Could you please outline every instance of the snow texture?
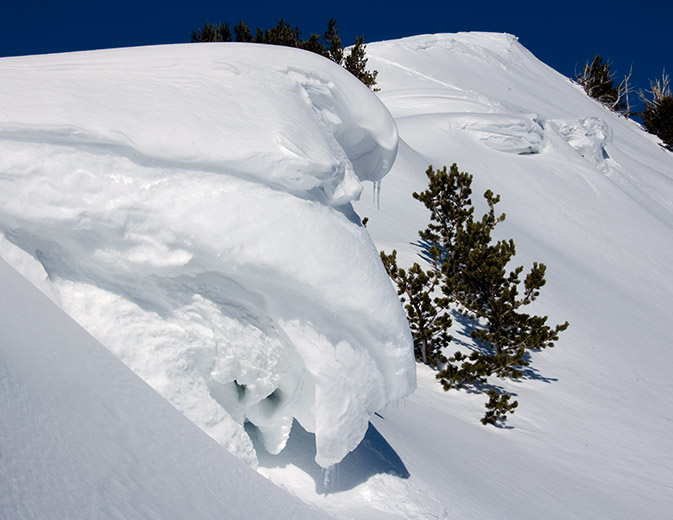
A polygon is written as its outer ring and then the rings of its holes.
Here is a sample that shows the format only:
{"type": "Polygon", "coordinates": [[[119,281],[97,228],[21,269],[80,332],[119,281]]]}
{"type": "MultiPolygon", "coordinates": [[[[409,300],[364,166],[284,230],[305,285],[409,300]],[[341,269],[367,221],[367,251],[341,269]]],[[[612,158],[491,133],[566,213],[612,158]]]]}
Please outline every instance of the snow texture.
{"type": "Polygon", "coordinates": [[[257,458],[243,424],[248,420],[260,430],[265,448],[275,454],[284,447],[294,418],[316,436],[318,463],[326,467],[339,461],[362,440],[372,413],[410,393],[415,388],[415,370],[404,315],[369,237],[349,204],[361,194],[361,180],[379,181],[391,167],[397,151],[397,128],[389,113],[368,89],[331,61],[294,49],[236,44],[180,45],[4,59],[0,61],[0,252],[95,337],[208,434],[254,466],[257,458]]]}
{"type": "Polygon", "coordinates": [[[292,497],[266,480],[221,447],[186,419],[18,273],[0,259],[0,411],[0,518],[29,520],[60,519],[86,520],[110,518],[179,520],[187,518],[244,520],[277,519],[279,509],[287,518],[311,520],[327,516],[292,497]]]}
{"type": "MultiPolygon", "coordinates": [[[[206,44],[1,60],[0,254],[83,324],[195,422],[247,460],[258,458],[259,473],[339,518],[351,520],[590,519],[621,520],[666,518],[673,507],[670,316],[673,300],[673,156],[637,124],[605,109],[569,80],[537,60],[512,35],[459,32],[367,44],[368,65],[379,71],[380,99],[395,121],[368,91],[329,62],[284,49],[206,44]],[[427,210],[410,195],[426,188],[425,168],[454,163],[474,175],[473,198],[479,213],[486,188],[500,194],[507,218],[498,228],[498,238],[514,238],[517,248],[516,264],[546,263],[548,280],[532,311],[571,324],[554,349],[533,354],[531,368],[520,382],[499,382],[521,402],[507,429],[482,427],[484,396],[443,391],[429,368],[418,365],[418,390],[366,419],[380,403],[407,393],[413,386],[406,333],[395,296],[376,262],[376,249],[397,250],[401,266],[418,260],[417,231],[427,224],[427,210]],[[316,462],[316,453],[343,453],[364,434],[363,442],[327,471],[316,462]],[[358,178],[373,180],[359,201],[340,205],[360,191],[358,178]],[[374,247],[357,221],[366,216],[374,247]],[[284,451],[275,452],[291,429],[284,451]]],[[[0,439],[26,423],[23,436],[10,434],[12,449],[23,450],[11,472],[15,480],[40,482],[38,464],[61,459],[26,440],[50,432],[68,438],[56,425],[41,430],[29,417],[13,414],[0,439]]],[[[6,320],[53,335],[62,325],[31,313],[31,298],[6,320]]],[[[41,404],[52,389],[67,389],[68,377],[53,377],[45,389],[20,394],[41,404]]],[[[140,462],[155,463],[117,438],[109,443],[140,462]]],[[[470,347],[468,323],[456,319],[453,337],[470,347]]],[[[23,302],[26,292],[5,284],[6,271],[0,271],[8,301],[23,302]]],[[[104,387],[116,388],[117,369],[94,372],[104,387]]],[[[173,489],[173,467],[159,466],[155,477],[173,489]]],[[[87,420],[65,406],[53,408],[55,418],[87,420]]],[[[21,499],[3,492],[0,472],[0,503],[16,508],[21,499]]],[[[68,466],[67,476],[90,471],[80,462],[68,466]]],[[[205,473],[218,470],[220,458],[201,463],[205,473]]],[[[72,493],[91,490],[73,480],[72,493]]],[[[4,418],[11,401],[0,401],[4,418]]],[[[131,415],[128,428],[142,420],[131,415]]],[[[47,358],[59,370],[59,358],[47,358]]]]}
{"type": "MultiPolygon", "coordinates": [[[[508,218],[497,229],[498,238],[514,238],[518,250],[513,264],[529,267],[534,260],[547,264],[547,282],[533,312],[549,316],[549,323],[571,322],[554,349],[533,354],[531,369],[520,383],[497,381],[521,403],[506,429],[485,428],[480,424],[485,398],[460,392],[443,393],[431,371],[419,366],[419,388],[403,407],[390,409],[372,421],[408,467],[407,498],[421,505],[416,512],[396,512],[392,496],[378,502],[377,510],[393,509],[390,518],[535,519],[603,519],[658,518],[667,516],[673,504],[673,450],[670,443],[673,358],[670,351],[670,310],[673,304],[673,157],[635,122],[615,114],[587,96],[579,87],[536,59],[511,34],[463,33],[412,37],[367,45],[368,64],[379,71],[380,97],[397,120],[401,150],[392,171],[382,180],[378,205],[364,195],[354,208],[369,219],[368,228],[380,249],[397,249],[402,267],[419,260],[418,231],[427,225],[427,212],[410,194],[426,187],[425,168],[456,164],[473,175],[473,199],[479,213],[486,209],[482,195],[488,188],[502,195],[498,207],[508,218]]],[[[468,324],[456,319],[453,333],[458,342],[470,343],[468,324]]],[[[373,482],[366,488],[373,496],[386,490],[373,482]]],[[[320,497],[313,500],[337,512],[336,504],[320,497]]]]}

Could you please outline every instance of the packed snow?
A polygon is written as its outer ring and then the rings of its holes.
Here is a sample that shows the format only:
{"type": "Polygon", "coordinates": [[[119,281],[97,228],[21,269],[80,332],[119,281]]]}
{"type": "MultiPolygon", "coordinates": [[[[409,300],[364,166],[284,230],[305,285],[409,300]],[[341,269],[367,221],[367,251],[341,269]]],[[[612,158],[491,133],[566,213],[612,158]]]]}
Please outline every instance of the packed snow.
{"type": "Polygon", "coordinates": [[[263,478],[212,440],[171,406],[17,272],[0,259],[0,410],[0,518],[18,520],[123,518],[128,519],[277,519],[279,508],[290,518],[310,520],[329,517],[292,497],[263,478]]]}
{"type": "Polygon", "coordinates": [[[180,45],[7,59],[0,64],[1,120],[0,193],[2,248],[17,268],[33,275],[63,309],[195,423],[252,465],[257,458],[243,424],[248,421],[257,426],[266,449],[275,454],[284,448],[294,419],[316,435],[318,463],[326,467],[338,462],[362,440],[372,413],[410,393],[415,388],[415,371],[405,318],[371,241],[349,204],[362,190],[361,180],[378,181],[391,167],[397,151],[397,130],[391,115],[368,89],[337,65],[310,54],[286,48],[240,45],[206,46],[180,45]]]}
{"type": "MultiPolygon", "coordinates": [[[[670,310],[673,306],[673,156],[639,125],[605,109],[572,82],[540,62],[508,34],[462,33],[419,36],[367,45],[368,66],[379,71],[376,96],[328,60],[290,49],[232,44],[170,46],[0,60],[0,254],[204,431],[280,486],[338,518],[362,520],[405,519],[664,518],[673,506],[673,453],[669,439],[673,422],[668,397],[671,391],[670,310]],[[550,323],[571,322],[554,349],[534,354],[531,369],[520,383],[501,382],[521,402],[507,429],[481,426],[484,396],[443,391],[428,368],[418,365],[418,389],[406,398],[416,385],[409,336],[395,292],[378,262],[377,251],[397,249],[400,265],[418,261],[417,232],[427,224],[427,212],[410,194],[426,187],[425,169],[454,163],[473,174],[473,201],[483,210],[480,194],[489,188],[503,197],[498,207],[508,215],[497,236],[516,240],[516,264],[546,263],[548,280],[533,311],[550,315],[550,323]]],[[[469,331],[456,319],[453,335],[469,344],[469,331]]],[[[26,310],[23,328],[39,320],[26,310]]]]}
{"type": "MultiPolygon", "coordinates": [[[[403,266],[418,260],[417,231],[427,226],[427,210],[410,195],[426,188],[425,168],[456,164],[473,175],[473,199],[479,211],[486,209],[481,195],[489,188],[503,197],[498,208],[508,216],[498,229],[498,237],[515,239],[517,250],[515,262],[529,268],[534,260],[547,264],[547,282],[533,310],[550,316],[550,323],[571,322],[554,349],[533,355],[531,370],[521,383],[501,383],[521,404],[509,421],[510,429],[484,428],[479,422],[485,398],[458,392],[444,393],[429,370],[419,367],[419,388],[403,407],[390,409],[372,421],[406,464],[410,475],[408,486],[434,495],[414,518],[592,518],[660,518],[668,515],[673,503],[673,451],[670,441],[673,417],[668,398],[671,392],[670,313],[673,303],[673,155],[635,123],[604,108],[567,79],[534,58],[513,36],[502,34],[462,33],[413,37],[368,45],[369,64],[379,71],[381,98],[396,119],[400,134],[400,151],[396,164],[382,182],[377,201],[365,195],[354,208],[369,219],[368,228],[380,249],[398,249],[403,266]]],[[[457,319],[453,331],[459,340],[470,342],[469,333],[457,319]]]]}

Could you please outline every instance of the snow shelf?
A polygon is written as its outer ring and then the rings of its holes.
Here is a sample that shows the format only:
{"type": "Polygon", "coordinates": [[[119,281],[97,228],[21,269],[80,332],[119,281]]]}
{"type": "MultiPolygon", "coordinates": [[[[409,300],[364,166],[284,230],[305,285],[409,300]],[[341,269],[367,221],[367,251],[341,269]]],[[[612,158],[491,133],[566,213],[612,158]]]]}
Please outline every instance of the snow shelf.
{"type": "Polygon", "coordinates": [[[371,241],[349,204],[361,194],[361,180],[378,181],[389,171],[397,152],[397,127],[387,110],[367,88],[336,64],[313,54],[288,48],[231,44],[165,46],[0,59],[0,227],[2,256],[47,292],[64,310],[202,429],[254,466],[257,457],[243,426],[248,420],[258,428],[266,449],[275,454],[284,447],[294,418],[316,435],[318,463],[326,467],[339,461],[363,439],[371,414],[410,393],[416,385],[411,340],[403,311],[371,241]]]}

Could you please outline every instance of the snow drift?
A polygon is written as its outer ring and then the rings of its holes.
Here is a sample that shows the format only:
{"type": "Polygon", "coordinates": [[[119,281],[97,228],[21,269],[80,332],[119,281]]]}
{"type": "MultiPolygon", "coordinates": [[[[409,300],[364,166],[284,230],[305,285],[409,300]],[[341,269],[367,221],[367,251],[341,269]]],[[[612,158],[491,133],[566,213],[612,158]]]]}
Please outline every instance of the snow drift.
{"type": "Polygon", "coordinates": [[[339,461],[362,440],[371,414],[414,390],[415,372],[405,317],[367,233],[349,204],[361,194],[361,180],[379,181],[392,166],[397,150],[397,127],[388,112],[368,89],[334,63],[306,52],[276,47],[227,44],[219,45],[182,45],[2,59],[0,65],[0,253],[185,415],[236,454],[254,464],[256,455],[242,425],[248,420],[256,426],[267,450],[275,454],[284,447],[294,417],[316,436],[318,462],[326,467],[339,461]]]}
{"type": "MultiPolygon", "coordinates": [[[[355,432],[368,407],[411,386],[407,340],[394,297],[374,260],[375,252],[345,200],[357,196],[359,179],[380,179],[397,146],[393,123],[373,96],[332,64],[287,50],[206,44],[0,60],[1,255],[71,313],[95,328],[95,334],[211,434],[250,459],[254,456],[239,423],[253,420],[271,450],[282,443],[284,418],[296,412],[308,430],[312,417],[321,436],[355,432]],[[80,84],[101,92],[89,99],[80,84]],[[262,103],[279,118],[262,117],[262,103]]],[[[285,450],[277,456],[260,452],[258,471],[336,516],[356,520],[499,519],[622,519],[667,517],[672,506],[670,310],[673,306],[673,157],[635,123],[606,110],[573,83],[533,57],[512,35],[462,33],[420,36],[367,45],[368,64],[379,71],[380,98],[395,119],[400,137],[396,162],[376,189],[352,204],[380,249],[397,249],[401,266],[418,260],[417,231],[427,224],[427,212],[410,194],[426,188],[425,168],[454,163],[472,174],[475,205],[488,187],[503,197],[498,207],[508,215],[497,236],[517,241],[517,264],[546,263],[547,282],[533,312],[571,324],[554,349],[534,354],[531,370],[521,382],[501,382],[521,403],[507,430],[482,427],[483,396],[441,390],[432,372],[419,365],[419,388],[399,406],[389,406],[371,418],[373,434],[326,475],[314,460],[313,436],[296,426],[285,450]]],[[[8,320],[28,315],[23,327],[61,328],[61,324],[32,315],[30,302],[8,320]]],[[[27,451],[13,473],[26,480],[42,460],[27,451]]],[[[22,502],[4,491],[0,473],[0,507],[22,502]]],[[[469,343],[469,332],[457,320],[454,335],[469,343]]],[[[32,383],[25,396],[50,391],[23,374],[32,383]]],[[[159,476],[173,490],[172,465],[159,476]]],[[[54,413],[67,422],[74,413],[65,406],[54,413]]],[[[11,283],[11,298],[20,301],[26,296],[11,283]]],[[[185,443],[208,455],[191,435],[185,443]]],[[[155,460],[125,445],[141,461],[155,460]]],[[[11,429],[31,417],[17,414],[11,429]]],[[[13,446],[28,445],[12,432],[13,446]]]]}
{"type": "Polygon", "coordinates": [[[7,519],[42,520],[48,518],[87,520],[99,518],[214,519],[244,520],[277,519],[280,509],[290,518],[303,519],[328,518],[276,487],[216,443],[178,412],[18,273],[0,259],[0,411],[0,517],[7,519]]]}

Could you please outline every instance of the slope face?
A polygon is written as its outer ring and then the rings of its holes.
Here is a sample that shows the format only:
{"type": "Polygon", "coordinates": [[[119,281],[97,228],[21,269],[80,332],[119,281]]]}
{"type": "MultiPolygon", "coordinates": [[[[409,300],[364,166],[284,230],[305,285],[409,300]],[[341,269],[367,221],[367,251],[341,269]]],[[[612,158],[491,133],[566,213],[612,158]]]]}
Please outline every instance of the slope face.
{"type": "Polygon", "coordinates": [[[258,428],[266,448],[276,454],[285,444],[294,417],[317,437],[317,461],[325,467],[338,461],[364,436],[371,413],[411,392],[416,382],[409,335],[402,311],[369,238],[352,211],[349,202],[360,195],[360,180],[378,181],[390,168],[397,150],[397,128],[387,111],[365,87],[335,64],[311,54],[286,48],[226,44],[168,46],[0,60],[0,226],[2,255],[60,303],[61,307],[202,429],[253,465],[256,457],[242,424],[248,420],[258,428]]]}
{"type": "MultiPolygon", "coordinates": [[[[330,472],[332,494],[319,495],[323,476],[310,449],[294,444],[276,457],[264,454],[259,471],[340,517],[352,519],[587,519],[665,518],[672,509],[673,455],[670,444],[670,310],[673,306],[672,277],[673,161],[639,126],[604,109],[565,78],[541,63],[509,35],[472,33],[422,36],[368,45],[369,64],[379,71],[380,97],[394,116],[401,136],[397,160],[380,185],[379,198],[366,196],[354,205],[360,215],[369,217],[368,229],[380,250],[398,248],[401,264],[417,261],[417,230],[425,226],[428,214],[410,195],[426,187],[425,168],[454,162],[474,175],[474,203],[488,187],[503,196],[499,208],[508,214],[498,233],[517,242],[517,264],[547,263],[547,282],[534,312],[550,315],[550,322],[571,321],[556,349],[534,355],[532,377],[508,387],[522,403],[507,431],[482,427],[477,420],[483,412],[483,397],[442,392],[432,373],[419,366],[419,389],[399,407],[389,407],[371,420],[403,463],[406,480],[393,470],[371,474],[371,457],[384,459],[387,452],[369,438],[368,457],[358,453],[330,472]]],[[[166,370],[153,372],[142,348],[135,361],[166,394],[183,398],[183,409],[203,423],[215,416],[217,388],[212,371],[183,384],[175,374],[196,372],[198,358],[183,354],[177,346],[189,344],[193,354],[224,336],[247,347],[259,338],[278,337],[290,352],[302,350],[268,306],[296,301],[277,294],[306,295],[309,284],[289,285],[301,276],[274,262],[279,254],[265,245],[279,234],[278,215],[297,229],[310,231],[321,210],[334,225],[326,189],[272,188],[280,203],[272,208],[265,198],[257,206],[272,230],[262,241],[237,242],[240,252],[251,246],[270,255],[268,271],[282,274],[276,280],[262,272],[263,291],[255,277],[242,277],[235,255],[226,253],[225,276],[211,259],[226,249],[219,244],[243,226],[253,229],[247,217],[230,224],[231,214],[250,210],[261,174],[247,161],[252,181],[234,197],[223,199],[221,184],[203,185],[205,178],[222,179],[223,174],[194,158],[190,167],[101,148],[84,159],[133,162],[115,170],[108,202],[125,181],[136,191],[146,177],[142,200],[120,214],[123,226],[106,225],[91,233],[90,213],[61,209],[61,179],[70,179],[69,189],[82,190],[98,170],[88,166],[81,178],[27,174],[63,164],[45,151],[56,145],[84,153],[84,144],[24,136],[17,122],[12,123],[12,139],[3,134],[3,155],[24,166],[2,173],[2,255],[53,298],[65,300],[89,321],[107,323],[105,332],[128,358],[134,357],[115,326],[130,328],[166,370]],[[69,262],[78,259],[89,235],[129,251],[118,263],[142,260],[140,245],[168,244],[162,253],[144,258],[169,259],[175,243],[198,259],[166,266],[109,271],[95,299],[81,286],[99,284],[97,262],[69,278],[43,271],[67,251],[69,262]],[[150,204],[145,202],[154,185],[176,187],[155,203],[172,209],[141,235],[145,242],[121,242],[126,228],[136,234],[150,204]],[[177,232],[185,215],[183,197],[199,184],[205,194],[191,204],[206,227],[188,242],[177,232]],[[21,211],[40,213],[22,192],[30,187],[57,218],[21,217],[21,211]],[[80,225],[82,235],[60,247],[66,228],[51,221],[80,225]],[[113,319],[98,309],[115,298],[127,299],[113,319]],[[318,211],[295,220],[297,197],[318,211]],[[180,305],[174,305],[175,288],[181,284],[191,289],[180,305]],[[11,198],[4,195],[14,178],[28,180],[11,198]],[[201,399],[200,409],[185,397],[194,390],[201,399]],[[24,230],[23,250],[12,230],[24,230]],[[183,241],[168,242],[166,228],[183,241]],[[28,143],[41,147],[30,149],[7,148],[28,143]],[[26,230],[41,240],[28,245],[26,230]],[[126,291],[135,283],[139,288],[129,300],[126,291]],[[224,293],[228,306],[217,304],[224,293]],[[221,201],[229,205],[225,219],[221,201]],[[32,232],[48,224],[48,232],[32,232]]],[[[320,256],[322,262],[348,279],[354,255],[320,256]]],[[[366,316],[376,338],[389,301],[387,295],[366,316]]],[[[360,245],[360,230],[338,215],[338,228],[360,245]]],[[[193,70],[189,80],[156,83],[166,90],[190,85],[201,73],[193,70]]],[[[244,368],[270,363],[255,346],[244,368]]],[[[290,246],[311,260],[316,248],[301,246],[307,234],[290,246]]],[[[301,297],[302,311],[323,316],[320,297],[315,311],[301,297]]],[[[335,309],[328,339],[344,325],[335,309]]],[[[224,439],[236,430],[215,419],[224,439]]],[[[241,74],[254,74],[254,63],[242,63],[241,74]]],[[[97,182],[78,199],[95,198],[97,182]]],[[[148,79],[151,62],[135,67],[148,79]]],[[[223,393],[238,393],[243,385],[225,387],[223,393]]],[[[455,337],[469,342],[467,331],[458,329],[455,337]]],[[[242,346],[231,357],[246,361],[242,346]]],[[[186,63],[165,57],[177,70],[186,63]]],[[[322,374],[335,374],[330,359],[322,374]]],[[[228,106],[215,94],[209,102],[228,106]]],[[[371,280],[377,285],[378,271],[372,268],[371,280]]],[[[336,88],[343,83],[330,71],[336,88]]],[[[317,72],[298,76],[314,80],[317,72]]],[[[1,115],[13,106],[3,102],[1,115]]]]}
{"type": "Polygon", "coordinates": [[[87,520],[112,518],[145,519],[278,519],[278,511],[283,511],[287,518],[304,519],[327,518],[276,487],[225,450],[192,424],[20,275],[0,259],[0,409],[2,413],[0,424],[0,518],[28,519],[62,518],[87,520]]]}
{"type": "MultiPolygon", "coordinates": [[[[547,265],[547,282],[533,312],[550,316],[549,323],[571,322],[555,349],[533,355],[532,373],[520,383],[501,382],[521,403],[508,431],[483,428],[478,421],[483,412],[483,397],[443,392],[430,372],[419,368],[419,389],[401,410],[389,410],[373,423],[398,452],[410,471],[409,487],[423,490],[422,512],[407,518],[655,518],[667,515],[672,505],[673,455],[669,438],[671,422],[669,396],[671,391],[670,310],[673,306],[673,154],[662,150],[638,125],[603,108],[568,80],[534,58],[513,36],[499,34],[462,33],[413,37],[368,45],[369,66],[379,71],[380,97],[395,117],[400,134],[400,152],[394,167],[381,183],[378,203],[365,196],[354,206],[360,215],[369,217],[368,229],[380,249],[398,249],[401,266],[418,260],[417,231],[427,226],[427,211],[410,195],[427,187],[425,169],[454,163],[474,175],[473,198],[478,211],[486,209],[481,196],[487,188],[503,196],[498,208],[508,216],[497,232],[500,238],[514,238],[517,248],[516,265],[541,261],[547,265]]],[[[457,320],[454,335],[459,341],[470,342],[469,332],[457,320]]]]}

